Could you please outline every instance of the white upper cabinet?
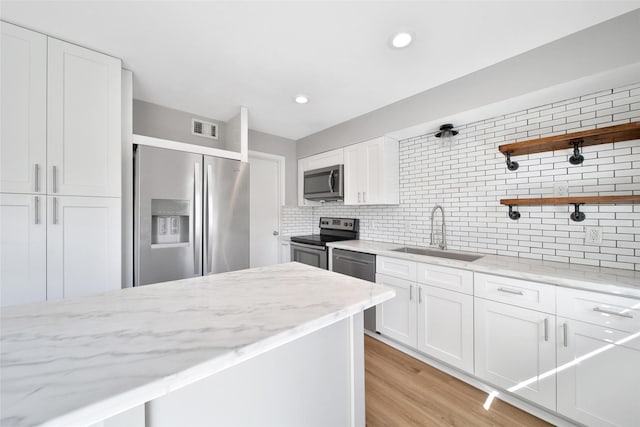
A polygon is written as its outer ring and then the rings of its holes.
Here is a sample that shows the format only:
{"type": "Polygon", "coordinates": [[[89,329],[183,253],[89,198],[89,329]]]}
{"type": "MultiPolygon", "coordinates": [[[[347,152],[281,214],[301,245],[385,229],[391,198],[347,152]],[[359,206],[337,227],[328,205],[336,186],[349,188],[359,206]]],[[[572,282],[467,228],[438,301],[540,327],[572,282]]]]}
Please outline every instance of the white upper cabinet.
{"type": "Polygon", "coordinates": [[[0,242],[0,306],[46,301],[46,197],[41,195],[11,194],[0,194],[0,228],[2,235],[0,242]]]}
{"type": "Polygon", "coordinates": [[[121,60],[55,39],[48,38],[48,121],[47,128],[48,156],[47,160],[48,190],[49,194],[121,197],[121,143],[121,60]]]}
{"type": "Polygon", "coordinates": [[[306,165],[307,169],[305,170],[312,170],[332,166],[344,164],[344,149],[337,149],[333,150],[308,157],[306,165]]]}
{"type": "Polygon", "coordinates": [[[120,258],[121,254],[120,238],[121,212],[119,198],[96,197],[48,196],[47,276],[47,299],[52,300],[80,296],[117,289],[121,288],[120,258]]]}
{"type": "Polygon", "coordinates": [[[9,193],[31,193],[46,192],[45,182],[46,174],[46,137],[47,115],[46,107],[47,93],[47,36],[0,21],[1,36],[0,61],[1,92],[0,121],[0,192],[9,193]]]}
{"type": "Polygon", "coordinates": [[[345,168],[345,205],[364,205],[399,204],[399,142],[387,137],[380,137],[344,148],[345,168]]]}

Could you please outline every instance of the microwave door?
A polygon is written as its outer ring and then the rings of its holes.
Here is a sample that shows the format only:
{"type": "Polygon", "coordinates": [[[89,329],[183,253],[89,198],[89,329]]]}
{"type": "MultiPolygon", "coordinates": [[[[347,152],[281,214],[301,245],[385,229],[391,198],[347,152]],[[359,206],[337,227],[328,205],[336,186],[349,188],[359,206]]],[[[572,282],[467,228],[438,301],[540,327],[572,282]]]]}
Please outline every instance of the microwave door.
{"type": "Polygon", "coordinates": [[[343,165],[329,167],[304,172],[304,197],[311,200],[316,199],[320,199],[333,200],[342,198],[343,194],[343,176],[343,165]]]}

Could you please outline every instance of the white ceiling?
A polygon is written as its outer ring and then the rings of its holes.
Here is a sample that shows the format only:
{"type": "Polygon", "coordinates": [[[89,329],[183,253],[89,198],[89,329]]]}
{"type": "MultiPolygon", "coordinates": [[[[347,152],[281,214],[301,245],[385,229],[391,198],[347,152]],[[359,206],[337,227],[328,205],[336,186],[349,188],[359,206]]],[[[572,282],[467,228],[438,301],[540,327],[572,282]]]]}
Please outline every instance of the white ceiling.
{"type": "Polygon", "coordinates": [[[139,99],[225,121],[236,115],[240,104],[249,108],[250,128],[293,139],[300,138],[501,61],[639,7],[640,1],[485,1],[341,2],[337,1],[257,2],[104,1],[66,2],[3,1],[0,12],[3,19],[122,58],[124,66],[134,72],[134,96],[139,99]],[[415,42],[405,50],[394,50],[389,47],[389,37],[398,30],[413,32],[415,42]],[[307,94],[311,100],[307,105],[294,104],[293,97],[299,93],[307,94]]]}

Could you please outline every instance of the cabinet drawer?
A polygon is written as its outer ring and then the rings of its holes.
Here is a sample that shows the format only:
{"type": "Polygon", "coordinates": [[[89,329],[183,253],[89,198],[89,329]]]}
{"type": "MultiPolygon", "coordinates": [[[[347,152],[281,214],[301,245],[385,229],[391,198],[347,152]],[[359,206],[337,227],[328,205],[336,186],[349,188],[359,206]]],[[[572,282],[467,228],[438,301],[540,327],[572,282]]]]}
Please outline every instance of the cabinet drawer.
{"type": "Polygon", "coordinates": [[[471,295],[473,294],[473,272],[469,271],[446,267],[417,263],[417,282],[420,283],[464,293],[471,295]]]}
{"type": "Polygon", "coordinates": [[[416,280],[416,262],[399,259],[377,256],[376,259],[376,272],[382,274],[415,282],[416,280]]]}
{"type": "Polygon", "coordinates": [[[502,302],[513,305],[549,313],[555,313],[555,303],[556,287],[552,285],[548,285],[511,278],[480,273],[474,273],[474,288],[475,296],[502,302]]]}
{"type": "Polygon", "coordinates": [[[636,299],[565,288],[559,288],[557,298],[558,316],[560,316],[614,329],[634,333],[640,330],[640,300],[636,299]]]}

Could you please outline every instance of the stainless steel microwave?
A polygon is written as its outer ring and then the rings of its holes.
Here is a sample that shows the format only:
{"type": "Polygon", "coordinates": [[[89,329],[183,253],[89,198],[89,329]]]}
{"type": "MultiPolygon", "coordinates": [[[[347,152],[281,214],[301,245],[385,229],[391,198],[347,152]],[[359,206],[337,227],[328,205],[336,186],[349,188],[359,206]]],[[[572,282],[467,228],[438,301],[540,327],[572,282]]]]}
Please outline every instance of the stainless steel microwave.
{"type": "Polygon", "coordinates": [[[306,171],[304,173],[304,181],[303,185],[304,193],[304,198],[310,200],[320,200],[327,201],[342,200],[344,197],[344,179],[343,175],[344,165],[336,165],[328,167],[306,171]]]}

